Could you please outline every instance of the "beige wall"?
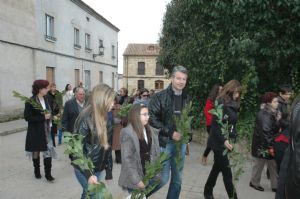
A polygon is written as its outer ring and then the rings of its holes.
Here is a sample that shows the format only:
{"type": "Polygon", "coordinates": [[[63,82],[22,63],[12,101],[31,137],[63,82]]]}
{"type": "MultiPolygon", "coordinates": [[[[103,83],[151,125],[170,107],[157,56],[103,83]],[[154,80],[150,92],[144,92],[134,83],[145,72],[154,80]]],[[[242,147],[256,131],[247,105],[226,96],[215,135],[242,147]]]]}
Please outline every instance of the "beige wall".
{"type": "Polygon", "coordinates": [[[124,56],[124,60],[123,62],[124,66],[123,71],[124,71],[123,76],[123,86],[127,88],[128,88],[130,94],[132,90],[137,88],[138,84],[138,80],[144,80],[144,87],[150,90],[151,89],[155,89],[155,82],[156,80],[160,80],[164,81],[164,88],[165,88],[169,85],[170,81],[171,80],[167,79],[165,75],[159,76],[155,75],[156,64],[157,56],[124,56]],[[138,66],[138,62],[145,62],[145,75],[137,75],[138,66]]]}

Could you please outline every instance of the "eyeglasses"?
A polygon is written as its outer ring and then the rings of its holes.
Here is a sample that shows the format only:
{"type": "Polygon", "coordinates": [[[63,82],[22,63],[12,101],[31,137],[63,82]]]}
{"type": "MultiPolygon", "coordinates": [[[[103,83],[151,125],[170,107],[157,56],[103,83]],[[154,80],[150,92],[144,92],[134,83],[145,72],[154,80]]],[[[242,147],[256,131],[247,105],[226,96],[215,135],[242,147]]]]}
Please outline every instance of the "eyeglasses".
{"type": "Polygon", "coordinates": [[[149,113],[144,113],[139,115],[146,116],[144,117],[150,116],[149,113]]]}

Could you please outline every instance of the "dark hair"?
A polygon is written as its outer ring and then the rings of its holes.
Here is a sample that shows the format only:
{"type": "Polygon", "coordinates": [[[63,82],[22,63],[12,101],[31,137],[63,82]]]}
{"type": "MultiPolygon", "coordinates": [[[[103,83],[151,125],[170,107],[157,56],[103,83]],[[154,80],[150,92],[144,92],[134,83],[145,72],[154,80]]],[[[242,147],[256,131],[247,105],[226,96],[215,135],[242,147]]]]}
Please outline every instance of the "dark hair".
{"type": "Polygon", "coordinates": [[[142,95],[145,91],[146,92],[149,94],[149,91],[147,89],[143,88],[139,90],[140,94],[139,92],[139,97],[140,99],[142,95]]]}
{"type": "Polygon", "coordinates": [[[279,93],[285,94],[289,92],[292,92],[292,88],[291,85],[287,84],[283,84],[279,86],[279,93]]]}
{"type": "Polygon", "coordinates": [[[32,89],[32,93],[33,95],[37,95],[41,89],[46,88],[47,88],[49,84],[50,83],[46,80],[39,79],[41,80],[36,80],[33,82],[32,89]]]}
{"type": "Polygon", "coordinates": [[[263,103],[271,103],[274,98],[278,97],[278,95],[274,92],[267,92],[262,96],[261,101],[263,103]]]}
{"type": "MultiPolygon", "coordinates": [[[[230,80],[229,82],[225,84],[221,92],[218,96],[217,99],[221,99],[225,100],[226,103],[231,101],[233,100],[233,96],[234,92],[239,92],[241,96],[241,94],[242,88],[240,82],[236,80],[230,80]]],[[[238,101],[240,100],[240,96],[239,95],[238,101]]]]}
{"type": "Polygon", "coordinates": [[[213,101],[215,101],[219,93],[220,84],[215,84],[212,88],[208,96],[208,98],[212,100],[213,101]]]}
{"type": "Polygon", "coordinates": [[[65,91],[68,91],[68,86],[71,84],[67,84],[65,87],[65,91]]]}
{"type": "Polygon", "coordinates": [[[128,96],[128,90],[125,88],[121,88],[121,91],[122,89],[126,96],[127,94],[128,96]]]}
{"type": "Polygon", "coordinates": [[[133,129],[137,135],[140,140],[142,140],[144,139],[143,132],[144,127],[146,129],[147,133],[151,131],[150,130],[149,124],[147,124],[144,126],[141,121],[140,113],[141,109],[146,108],[148,108],[145,105],[137,103],[139,104],[133,104],[129,111],[128,118],[128,122],[132,125],[133,129]]]}

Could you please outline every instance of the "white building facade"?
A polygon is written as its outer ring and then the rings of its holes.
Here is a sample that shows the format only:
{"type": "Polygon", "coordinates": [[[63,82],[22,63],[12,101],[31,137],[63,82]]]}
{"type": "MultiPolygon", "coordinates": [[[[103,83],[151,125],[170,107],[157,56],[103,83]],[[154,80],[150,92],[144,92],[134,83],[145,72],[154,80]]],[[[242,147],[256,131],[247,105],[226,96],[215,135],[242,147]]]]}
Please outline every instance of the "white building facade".
{"type": "Polygon", "coordinates": [[[23,108],[24,104],[17,99],[12,97],[12,90],[15,90],[25,95],[30,96],[32,82],[36,79],[45,79],[56,83],[58,90],[63,90],[66,84],[70,83],[73,87],[82,82],[89,91],[94,86],[100,83],[106,83],[117,91],[118,77],[117,73],[118,63],[118,35],[119,29],[83,2],[80,0],[28,0],[24,1],[14,0],[0,1],[0,84],[0,112],[4,112],[17,109],[23,108]]]}

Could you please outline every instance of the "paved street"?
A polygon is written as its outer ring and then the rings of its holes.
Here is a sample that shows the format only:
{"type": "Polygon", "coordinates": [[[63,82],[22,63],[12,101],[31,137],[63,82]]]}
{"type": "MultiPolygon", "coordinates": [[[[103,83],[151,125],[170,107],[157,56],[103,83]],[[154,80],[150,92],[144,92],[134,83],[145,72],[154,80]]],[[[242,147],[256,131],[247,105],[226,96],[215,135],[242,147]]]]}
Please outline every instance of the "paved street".
{"type": "MultiPolygon", "coordinates": [[[[63,145],[56,148],[59,155],[59,159],[53,161],[53,175],[56,179],[54,183],[48,183],[44,177],[40,180],[34,179],[33,172],[32,162],[25,157],[24,147],[24,143],[26,132],[22,132],[4,136],[0,136],[0,199],[7,199],[73,199],[80,198],[81,188],[75,178],[69,159],[63,153],[63,145]]],[[[196,143],[191,143],[191,155],[186,159],[181,196],[182,199],[199,199],[203,198],[203,187],[211,168],[212,160],[212,155],[209,156],[209,164],[206,166],[201,165],[199,161],[200,154],[203,152],[203,147],[196,143]]],[[[249,182],[251,170],[251,161],[245,163],[245,172],[240,179],[238,186],[238,195],[240,199],[273,199],[275,194],[271,192],[269,182],[266,180],[265,171],[262,177],[262,185],[265,189],[265,192],[259,192],[249,187],[249,182]]],[[[109,188],[115,198],[124,198],[127,194],[121,190],[117,184],[120,170],[120,165],[114,164],[114,168],[113,173],[114,179],[109,186],[109,188]]],[[[216,199],[226,199],[227,197],[222,180],[222,176],[220,174],[214,193],[216,199]]],[[[150,199],[157,199],[166,198],[166,186],[150,199]]],[[[41,170],[43,175],[43,167],[42,165],[41,170]]]]}

